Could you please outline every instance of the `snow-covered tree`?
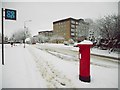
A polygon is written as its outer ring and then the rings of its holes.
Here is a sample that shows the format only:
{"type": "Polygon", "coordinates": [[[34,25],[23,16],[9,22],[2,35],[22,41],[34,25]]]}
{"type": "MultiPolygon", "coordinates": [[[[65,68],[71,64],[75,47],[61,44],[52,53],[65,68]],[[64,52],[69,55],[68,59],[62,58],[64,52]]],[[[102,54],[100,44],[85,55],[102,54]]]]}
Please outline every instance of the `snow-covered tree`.
{"type": "MultiPolygon", "coordinates": [[[[4,43],[7,43],[8,41],[8,36],[4,36],[4,43]]],[[[0,43],[2,43],[2,34],[0,32],[0,43]]]]}
{"type": "Polygon", "coordinates": [[[49,40],[50,39],[46,36],[42,35],[38,35],[37,38],[38,42],[41,43],[48,42],[49,40]]]}
{"type": "Polygon", "coordinates": [[[111,39],[109,38],[114,37],[118,36],[119,32],[120,33],[119,25],[120,26],[119,24],[118,26],[120,18],[120,17],[116,15],[109,15],[107,16],[106,16],[103,18],[97,20],[97,22],[99,29],[101,32],[101,34],[103,38],[106,38],[111,39]]]}
{"type": "Polygon", "coordinates": [[[30,31],[27,29],[21,29],[13,33],[10,39],[12,41],[20,41],[24,40],[29,37],[31,36],[30,31]]]}
{"type": "Polygon", "coordinates": [[[50,41],[53,42],[60,43],[58,42],[63,42],[65,40],[63,36],[57,35],[53,35],[52,37],[51,35],[50,41]]]}

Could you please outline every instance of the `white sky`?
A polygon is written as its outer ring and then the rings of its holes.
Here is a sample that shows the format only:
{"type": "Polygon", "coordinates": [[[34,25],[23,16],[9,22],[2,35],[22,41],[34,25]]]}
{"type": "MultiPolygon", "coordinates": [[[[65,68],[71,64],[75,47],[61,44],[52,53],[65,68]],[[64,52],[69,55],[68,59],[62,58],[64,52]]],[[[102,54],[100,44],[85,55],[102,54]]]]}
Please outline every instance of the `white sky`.
{"type": "MultiPolygon", "coordinates": [[[[17,11],[17,21],[5,20],[5,26],[4,24],[5,30],[5,35],[6,35],[10,36],[11,34],[17,30],[18,30],[24,26],[24,21],[28,20],[32,20],[32,22],[27,22],[26,24],[29,28],[32,34],[33,35],[38,34],[36,33],[42,30],[51,30],[53,29],[52,25],[53,21],[54,21],[70,17],[77,18],[75,19],[84,18],[90,18],[94,19],[102,17],[105,15],[116,14],[118,13],[118,3],[116,2],[7,2],[8,0],[4,0],[4,2],[2,4],[3,7],[6,8],[16,9],[17,11]]],[[[13,0],[9,0],[11,1],[13,1],[13,0]]],[[[109,0],[112,1],[114,0],[109,0]]],[[[19,0],[15,0],[17,1],[19,0]]],[[[36,1],[38,0],[34,0],[36,1]]]]}
{"type": "Polygon", "coordinates": [[[0,0],[3,2],[118,2],[120,0],[0,0]]]}

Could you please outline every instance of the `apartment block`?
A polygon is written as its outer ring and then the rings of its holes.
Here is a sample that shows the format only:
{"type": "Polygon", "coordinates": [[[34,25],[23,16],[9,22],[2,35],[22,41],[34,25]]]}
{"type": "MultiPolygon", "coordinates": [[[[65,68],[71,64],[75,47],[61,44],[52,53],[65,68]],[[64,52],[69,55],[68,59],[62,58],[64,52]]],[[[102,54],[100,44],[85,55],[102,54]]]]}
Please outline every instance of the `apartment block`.
{"type": "Polygon", "coordinates": [[[38,32],[38,35],[42,35],[47,37],[48,35],[48,37],[53,35],[53,31],[52,30],[50,31],[42,31],[38,32]]]}
{"type": "Polygon", "coordinates": [[[64,37],[65,41],[66,40],[72,39],[76,41],[77,39],[77,28],[79,24],[79,20],[80,21],[84,19],[77,19],[71,18],[67,18],[65,19],[64,19],[56,21],[53,22],[53,33],[56,35],[64,37]]]}

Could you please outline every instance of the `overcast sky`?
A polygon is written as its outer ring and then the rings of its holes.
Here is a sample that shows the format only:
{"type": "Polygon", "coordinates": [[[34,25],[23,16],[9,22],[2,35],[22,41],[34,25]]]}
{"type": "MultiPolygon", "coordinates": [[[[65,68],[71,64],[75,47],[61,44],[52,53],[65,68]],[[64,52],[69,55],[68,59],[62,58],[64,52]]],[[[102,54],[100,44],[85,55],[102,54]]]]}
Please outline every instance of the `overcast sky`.
{"type": "Polygon", "coordinates": [[[118,12],[118,3],[116,2],[43,2],[45,3],[41,2],[3,2],[2,5],[5,8],[9,8],[17,10],[17,21],[5,20],[5,35],[7,35],[9,36],[14,32],[24,27],[24,21],[28,20],[32,20],[32,22],[27,22],[26,25],[30,30],[32,34],[33,35],[38,34],[36,33],[42,30],[52,30],[53,28],[53,21],[54,21],[67,18],[70,17],[76,18],[77,19],[81,18],[85,19],[86,18],[90,18],[94,19],[102,17],[106,15],[117,14],[118,12]]]}

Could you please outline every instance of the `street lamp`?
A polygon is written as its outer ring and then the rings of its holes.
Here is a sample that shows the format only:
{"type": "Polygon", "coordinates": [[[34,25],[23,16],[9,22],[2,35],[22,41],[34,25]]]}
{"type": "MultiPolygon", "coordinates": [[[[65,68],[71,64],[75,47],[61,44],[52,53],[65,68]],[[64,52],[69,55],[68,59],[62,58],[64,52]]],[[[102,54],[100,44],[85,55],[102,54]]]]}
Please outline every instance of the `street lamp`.
{"type": "MultiPolygon", "coordinates": [[[[27,20],[25,21],[24,22],[24,30],[25,32],[26,27],[26,23],[29,22],[33,21],[31,20],[27,20]]],[[[26,33],[24,32],[24,43],[23,41],[24,45],[24,49],[25,47],[25,41],[26,35],[25,37],[26,33]]]]}

